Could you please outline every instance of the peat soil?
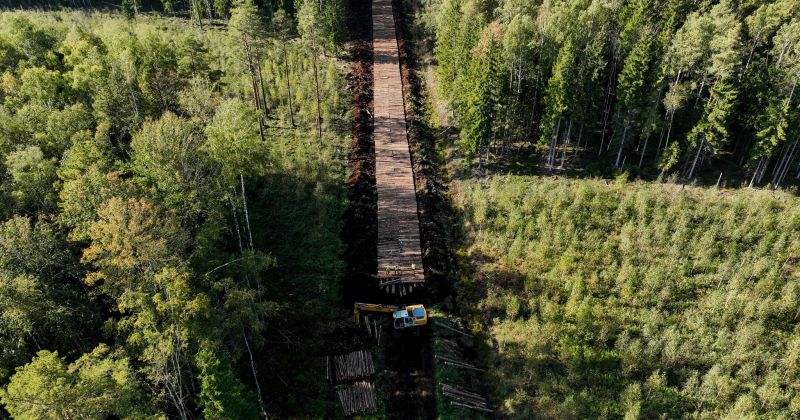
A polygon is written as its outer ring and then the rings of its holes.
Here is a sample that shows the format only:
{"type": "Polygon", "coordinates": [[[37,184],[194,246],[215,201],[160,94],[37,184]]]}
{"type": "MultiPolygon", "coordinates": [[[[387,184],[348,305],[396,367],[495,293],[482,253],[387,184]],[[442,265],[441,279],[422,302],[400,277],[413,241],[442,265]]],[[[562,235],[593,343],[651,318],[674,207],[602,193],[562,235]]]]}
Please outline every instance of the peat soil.
{"type": "Polygon", "coordinates": [[[346,273],[342,288],[342,303],[352,311],[352,302],[374,299],[380,296],[373,274],[377,272],[377,199],[375,169],[375,154],[373,132],[373,85],[372,64],[373,60],[372,33],[372,9],[370,0],[351,0],[347,3],[348,45],[351,62],[350,72],[347,76],[348,88],[352,94],[350,103],[353,137],[348,161],[351,174],[347,182],[349,193],[349,205],[343,218],[342,237],[345,247],[343,258],[346,264],[346,273]]]}

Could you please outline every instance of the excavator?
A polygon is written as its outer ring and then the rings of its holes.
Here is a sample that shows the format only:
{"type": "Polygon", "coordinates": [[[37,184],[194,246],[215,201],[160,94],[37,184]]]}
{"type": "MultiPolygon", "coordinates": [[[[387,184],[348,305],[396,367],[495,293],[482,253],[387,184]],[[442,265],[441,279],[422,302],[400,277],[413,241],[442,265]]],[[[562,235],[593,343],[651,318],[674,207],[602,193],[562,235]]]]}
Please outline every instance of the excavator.
{"type": "Polygon", "coordinates": [[[381,304],[361,303],[357,302],[353,305],[356,324],[360,321],[361,311],[368,312],[392,313],[394,326],[395,329],[403,329],[411,327],[417,327],[427,325],[427,312],[423,305],[419,304],[403,306],[404,307],[393,305],[381,304]]]}

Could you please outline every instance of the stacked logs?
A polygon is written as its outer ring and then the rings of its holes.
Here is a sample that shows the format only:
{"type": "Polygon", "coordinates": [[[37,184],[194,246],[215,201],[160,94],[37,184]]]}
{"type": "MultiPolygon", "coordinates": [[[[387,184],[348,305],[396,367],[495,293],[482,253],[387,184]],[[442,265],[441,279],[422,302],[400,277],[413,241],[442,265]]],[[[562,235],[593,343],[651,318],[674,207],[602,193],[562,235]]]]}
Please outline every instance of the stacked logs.
{"type": "Polygon", "coordinates": [[[441,386],[443,394],[451,399],[451,405],[483,412],[490,413],[493,411],[487,407],[486,401],[482,396],[473,392],[455,386],[442,383],[441,386]]]}
{"type": "Polygon", "coordinates": [[[335,356],[333,361],[334,377],[338,381],[360,378],[371,375],[375,372],[372,355],[370,352],[362,350],[339,356],[335,356]]]}
{"type": "Polygon", "coordinates": [[[343,410],[344,415],[348,416],[355,413],[359,413],[363,412],[372,413],[376,412],[376,400],[374,387],[370,382],[364,381],[360,381],[347,388],[337,390],[337,394],[343,410]]]}

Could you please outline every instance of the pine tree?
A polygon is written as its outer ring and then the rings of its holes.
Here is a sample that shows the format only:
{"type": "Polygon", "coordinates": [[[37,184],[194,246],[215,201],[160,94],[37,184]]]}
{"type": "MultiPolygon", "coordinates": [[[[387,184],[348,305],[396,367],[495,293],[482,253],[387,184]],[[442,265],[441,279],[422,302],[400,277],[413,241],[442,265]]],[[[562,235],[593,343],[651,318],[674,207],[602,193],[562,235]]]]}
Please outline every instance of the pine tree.
{"type": "Polygon", "coordinates": [[[619,136],[619,145],[615,163],[615,167],[620,167],[622,155],[629,139],[636,135],[635,129],[641,129],[641,119],[649,107],[648,101],[650,97],[648,89],[651,85],[650,78],[651,78],[652,58],[651,54],[653,37],[650,33],[644,33],[634,45],[625,62],[618,78],[617,95],[618,93],[617,112],[618,126],[616,130],[619,136]]]}
{"type": "Polygon", "coordinates": [[[132,19],[138,14],[139,0],[122,0],[121,11],[124,17],[128,19],[132,19]]]}
{"type": "Polygon", "coordinates": [[[728,129],[738,92],[729,82],[722,80],[717,82],[711,90],[711,96],[705,108],[701,119],[688,134],[687,139],[691,148],[696,151],[686,179],[692,179],[700,158],[707,152],[712,156],[716,156],[729,140],[730,135],[728,129]]]}
{"type": "Polygon", "coordinates": [[[264,119],[268,112],[261,66],[261,56],[260,52],[266,39],[266,28],[257,8],[252,0],[238,0],[231,12],[231,17],[229,21],[229,26],[233,35],[240,43],[242,60],[250,77],[250,86],[255,110],[259,112],[260,116],[258,123],[259,131],[262,142],[265,141],[264,126],[264,119]]]}
{"type": "Polygon", "coordinates": [[[574,80],[574,66],[576,58],[576,52],[572,39],[568,37],[560,50],[545,92],[546,109],[540,125],[540,132],[539,147],[548,149],[548,166],[552,167],[555,161],[558,138],[561,132],[562,122],[572,100],[572,91],[574,80]]]}
{"type": "Polygon", "coordinates": [[[493,134],[493,127],[496,109],[495,86],[494,82],[496,71],[496,44],[493,38],[489,41],[488,50],[483,54],[481,59],[473,61],[469,73],[470,90],[466,94],[464,117],[466,124],[460,140],[460,146],[470,160],[478,156],[478,170],[481,174],[483,170],[483,152],[488,146],[493,134]]]}

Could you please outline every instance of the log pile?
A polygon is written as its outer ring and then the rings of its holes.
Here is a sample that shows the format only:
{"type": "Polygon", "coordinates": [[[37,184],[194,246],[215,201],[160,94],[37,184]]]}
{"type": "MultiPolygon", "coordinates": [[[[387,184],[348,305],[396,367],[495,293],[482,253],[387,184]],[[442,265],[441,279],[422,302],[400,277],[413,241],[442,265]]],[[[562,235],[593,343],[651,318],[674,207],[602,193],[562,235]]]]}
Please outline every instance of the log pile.
{"type": "Polygon", "coordinates": [[[372,355],[369,351],[358,350],[344,355],[334,356],[333,362],[334,378],[338,381],[354,379],[365,377],[370,375],[375,372],[372,355]]]}
{"type": "Polygon", "coordinates": [[[349,387],[337,390],[337,394],[345,416],[363,412],[372,413],[376,412],[376,405],[375,388],[370,382],[364,381],[356,383],[349,387]]]}
{"type": "Polygon", "coordinates": [[[490,413],[494,410],[488,408],[485,398],[478,394],[452,385],[442,383],[441,386],[443,394],[451,399],[451,405],[474,410],[486,413],[490,413]]]}

